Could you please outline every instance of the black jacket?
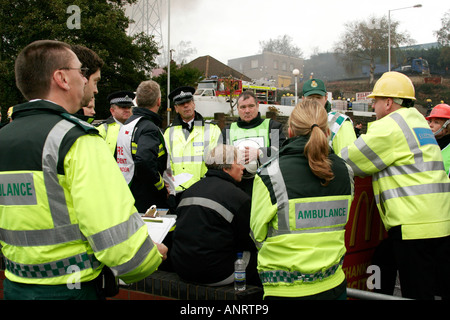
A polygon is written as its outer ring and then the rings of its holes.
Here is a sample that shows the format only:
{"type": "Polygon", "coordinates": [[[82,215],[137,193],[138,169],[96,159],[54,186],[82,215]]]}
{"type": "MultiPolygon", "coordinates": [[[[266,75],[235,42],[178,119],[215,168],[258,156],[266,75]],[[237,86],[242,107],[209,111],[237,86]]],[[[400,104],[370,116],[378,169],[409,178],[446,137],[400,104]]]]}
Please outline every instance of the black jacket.
{"type": "Polygon", "coordinates": [[[138,107],[133,110],[133,115],[127,120],[125,124],[134,121],[137,117],[142,117],[136,126],[132,141],[137,144],[137,152],[133,157],[135,164],[135,169],[133,178],[130,185],[130,189],[135,199],[135,205],[139,213],[144,213],[151,205],[155,205],[160,208],[168,208],[167,201],[167,191],[165,187],[158,191],[155,186],[160,180],[167,166],[167,151],[165,147],[164,138],[162,133],[159,127],[163,121],[161,116],[147,109],[138,107]],[[161,144],[163,144],[164,150],[164,154],[158,156],[161,144]]]}
{"type": "Polygon", "coordinates": [[[441,150],[443,150],[446,146],[450,144],[450,134],[446,135],[439,139],[437,139],[438,144],[441,150]]]}
{"type": "Polygon", "coordinates": [[[193,185],[183,193],[180,204],[177,209],[177,223],[173,235],[173,242],[170,257],[175,270],[180,277],[188,281],[200,283],[214,283],[225,279],[233,273],[237,252],[248,251],[257,251],[255,246],[249,235],[250,229],[249,225],[250,217],[250,197],[237,187],[234,180],[228,173],[217,170],[208,170],[205,177],[193,185]],[[232,219],[229,223],[213,206],[204,206],[196,204],[183,207],[183,202],[193,198],[210,200],[225,208],[227,212],[232,213],[232,219]]]}

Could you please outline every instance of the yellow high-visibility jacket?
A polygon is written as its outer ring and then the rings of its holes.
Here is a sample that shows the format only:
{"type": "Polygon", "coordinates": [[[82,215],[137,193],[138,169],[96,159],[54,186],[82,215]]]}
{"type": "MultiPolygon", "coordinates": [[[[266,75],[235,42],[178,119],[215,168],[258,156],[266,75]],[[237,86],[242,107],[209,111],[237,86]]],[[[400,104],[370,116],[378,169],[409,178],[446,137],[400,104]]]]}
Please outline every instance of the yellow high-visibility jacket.
{"type": "Polygon", "coordinates": [[[424,117],[414,108],[402,108],[370,124],[367,133],[360,136],[354,144],[342,150],[341,155],[353,169],[356,175],[361,177],[373,175],[373,188],[376,201],[381,217],[387,230],[400,225],[403,239],[419,239],[443,237],[450,235],[450,182],[444,170],[443,160],[441,151],[424,117]]]}
{"type": "Polygon", "coordinates": [[[81,282],[91,281],[99,275],[104,265],[110,267],[115,275],[128,283],[137,281],[154,272],[161,262],[161,256],[148,234],[147,227],[136,211],[132,195],[115,161],[108,151],[107,146],[93,126],[82,123],[59,106],[47,101],[40,100],[15,107],[17,117],[0,136],[1,155],[0,160],[0,243],[6,266],[5,275],[11,281],[29,284],[59,285],[75,279],[81,282]]]}
{"type": "Polygon", "coordinates": [[[121,125],[115,121],[113,117],[111,116],[104,122],[97,126],[97,130],[98,130],[100,135],[106,142],[109,148],[111,154],[114,155],[116,151],[116,147],[118,135],[121,127],[121,125]]]}
{"type": "Polygon", "coordinates": [[[273,159],[261,167],[255,178],[253,187],[250,224],[252,237],[258,248],[258,270],[264,289],[264,296],[299,297],[314,295],[337,287],[346,279],[342,267],[345,251],[345,229],[353,196],[353,172],[342,159],[332,152],[329,156],[335,177],[328,186],[322,186],[320,179],[313,175],[304,153],[304,147],[308,141],[308,137],[296,137],[287,140],[280,151],[279,157],[273,159]]]}
{"type": "Polygon", "coordinates": [[[216,125],[205,120],[196,112],[196,118],[194,122],[194,127],[186,138],[185,133],[186,129],[184,129],[180,122],[176,122],[171,126],[167,128],[164,134],[165,139],[168,145],[166,146],[170,155],[170,163],[173,176],[177,175],[181,173],[188,173],[194,175],[191,179],[176,188],[176,192],[183,191],[202,178],[205,174],[207,170],[205,163],[207,153],[216,146],[221,136],[220,128],[216,125]]]}
{"type": "Polygon", "coordinates": [[[328,122],[330,129],[331,133],[330,140],[330,145],[333,149],[336,154],[340,153],[341,150],[345,147],[352,144],[356,139],[356,135],[354,129],[352,120],[347,116],[338,112],[328,112],[328,122]]]}

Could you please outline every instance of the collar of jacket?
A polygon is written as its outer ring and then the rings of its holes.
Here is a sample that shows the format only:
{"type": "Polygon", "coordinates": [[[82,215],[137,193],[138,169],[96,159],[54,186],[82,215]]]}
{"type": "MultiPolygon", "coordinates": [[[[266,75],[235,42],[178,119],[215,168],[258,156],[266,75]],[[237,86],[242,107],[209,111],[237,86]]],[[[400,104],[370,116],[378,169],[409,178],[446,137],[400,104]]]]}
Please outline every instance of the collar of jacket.
{"type": "Polygon", "coordinates": [[[108,125],[116,122],[116,121],[112,115],[108,117],[103,123],[109,124],[108,125]]]}
{"type": "MultiPolygon", "coordinates": [[[[287,154],[302,154],[304,153],[304,149],[308,141],[309,141],[310,135],[306,135],[308,136],[298,136],[287,139],[283,144],[281,149],[280,150],[280,155],[287,154]]],[[[329,147],[329,154],[334,154],[333,150],[329,147]]]]}
{"type": "Polygon", "coordinates": [[[137,108],[133,108],[133,115],[140,116],[141,116],[151,121],[156,125],[159,127],[161,127],[161,126],[163,119],[160,115],[148,109],[139,107],[135,107],[137,108]]]}
{"type": "Polygon", "coordinates": [[[233,183],[237,186],[237,182],[227,173],[221,170],[212,169],[208,169],[205,176],[208,177],[217,177],[222,179],[233,183]]]}
{"type": "Polygon", "coordinates": [[[437,141],[441,150],[445,148],[446,146],[450,144],[450,134],[448,134],[443,137],[439,139],[437,139],[437,141]]]}
{"type": "Polygon", "coordinates": [[[50,101],[44,100],[33,100],[35,101],[25,103],[18,105],[14,106],[13,113],[13,119],[28,115],[46,113],[50,112],[57,114],[69,113],[63,107],[54,103],[50,101]]]}
{"type": "MultiPolygon", "coordinates": [[[[181,126],[189,131],[188,124],[182,120],[181,116],[177,113],[172,124],[172,126],[181,126]]],[[[194,122],[201,121],[202,123],[202,127],[204,124],[204,120],[202,116],[202,115],[195,111],[194,122]]]]}
{"type": "Polygon", "coordinates": [[[82,120],[89,123],[90,124],[92,124],[95,119],[95,117],[93,116],[87,116],[79,112],[78,112],[74,114],[73,115],[81,120],[82,120]]]}
{"type": "Polygon", "coordinates": [[[238,118],[237,123],[238,127],[241,128],[246,129],[253,128],[258,126],[264,121],[261,117],[261,115],[259,111],[257,116],[249,122],[246,122],[244,121],[240,118],[238,118]]]}

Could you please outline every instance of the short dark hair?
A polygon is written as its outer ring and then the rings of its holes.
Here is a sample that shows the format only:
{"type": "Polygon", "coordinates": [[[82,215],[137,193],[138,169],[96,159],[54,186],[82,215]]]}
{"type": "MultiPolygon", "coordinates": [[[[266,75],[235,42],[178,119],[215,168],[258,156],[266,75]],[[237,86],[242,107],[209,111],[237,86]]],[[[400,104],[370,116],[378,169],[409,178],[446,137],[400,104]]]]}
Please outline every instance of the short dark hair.
{"type": "Polygon", "coordinates": [[[70,46],[63,42],[51,40],[38,40],[26,46],[18,55],[15,62],[15,69],[16,85],[24,97],[28,100],[46,98],[49,92],[51,80],[53,72],[59,68],[66,67],[72,57],[70,53],[70,46]]]}
{"type": "Polygon", "coordinates": [[[104,63],[104,61],[92,50],[84,46],[80,45],[72,45],[71,50],[75,53],[82,64],[83,67],[87,67],[88,71],[85,77],[89,80],[90,76],[96,72],[103,67],[104,63]]]}
{"type": "Polygon", "coordinates": [[[254,92],[250,90],[245,90],[247,91],[243,91],[238,97],[237,101],[239,101],[239,99],[243,98],[243,100],[246,100],[250,98],[253,98],[258,105],[258,100],[254,92]]]}

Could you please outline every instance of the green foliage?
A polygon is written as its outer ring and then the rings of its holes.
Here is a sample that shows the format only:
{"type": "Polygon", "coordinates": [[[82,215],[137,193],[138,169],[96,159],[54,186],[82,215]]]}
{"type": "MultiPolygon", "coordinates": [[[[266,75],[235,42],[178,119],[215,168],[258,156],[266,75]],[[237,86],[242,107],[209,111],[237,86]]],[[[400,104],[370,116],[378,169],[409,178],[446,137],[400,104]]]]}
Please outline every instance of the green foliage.
{"type": "MultiPolygon", "coordinates": [[[[199,81],[200,81],[203,74],[201,71],[196,68],[193,68],[187,65],[177,66],[175,62],[172,60],[170,74],[171,72],[170,81],[170,91],[174,90],[179,87],[184,86],[190,86],[197,87],[199,81]]],[[[167,109],[167,99],[169,92],[167,92],[167,68],[164,68],[166,72],[157,77],[153,78],[153,80],[159,83],[161,88],[161,94],[162,100],[161,104],[160,113],[164,113],[167,109]]]]}
{"type": "Polygon", "coordinates": [[[450,46],[450,10],[448,10],[444,15],[442,19],[441,18],[442,25],[441,29],[440,29],[434,33],[437,37],[439,43],[443,46],[450,46]]]}
{"type": "Polygon", "coordinates": [[[20,50],[33,41],[43,39],[59,40],[72,44],[81,44],[93,50],[106,62],[102,70],[102,79],[98,85],[99,93],[96,97],[96,118],[101,119],[109,116],[109,106],[106,100],[106,96],[113,91],[122,90],[128,90],[135,91],[140,82],[149,78],[149,72],[155,66],[154,59],[158,54],[158,48],[152,37],[142,34],[131,37],[126,33],[130,21],[124,12],[124,5],[133,4],[137,0],[98,0],[94,1],[84,0],[54,0],[50,1],[34,0],[0,0],[0,95],[3,115],[9,106],[23,102],[23,98],[15,86],[14,73],[14,60],[20,50]],[[67,12],[70,5],[77,5],[80,9],[80,29],[68,28],[68,21],[74,12],[67,12]]]}

